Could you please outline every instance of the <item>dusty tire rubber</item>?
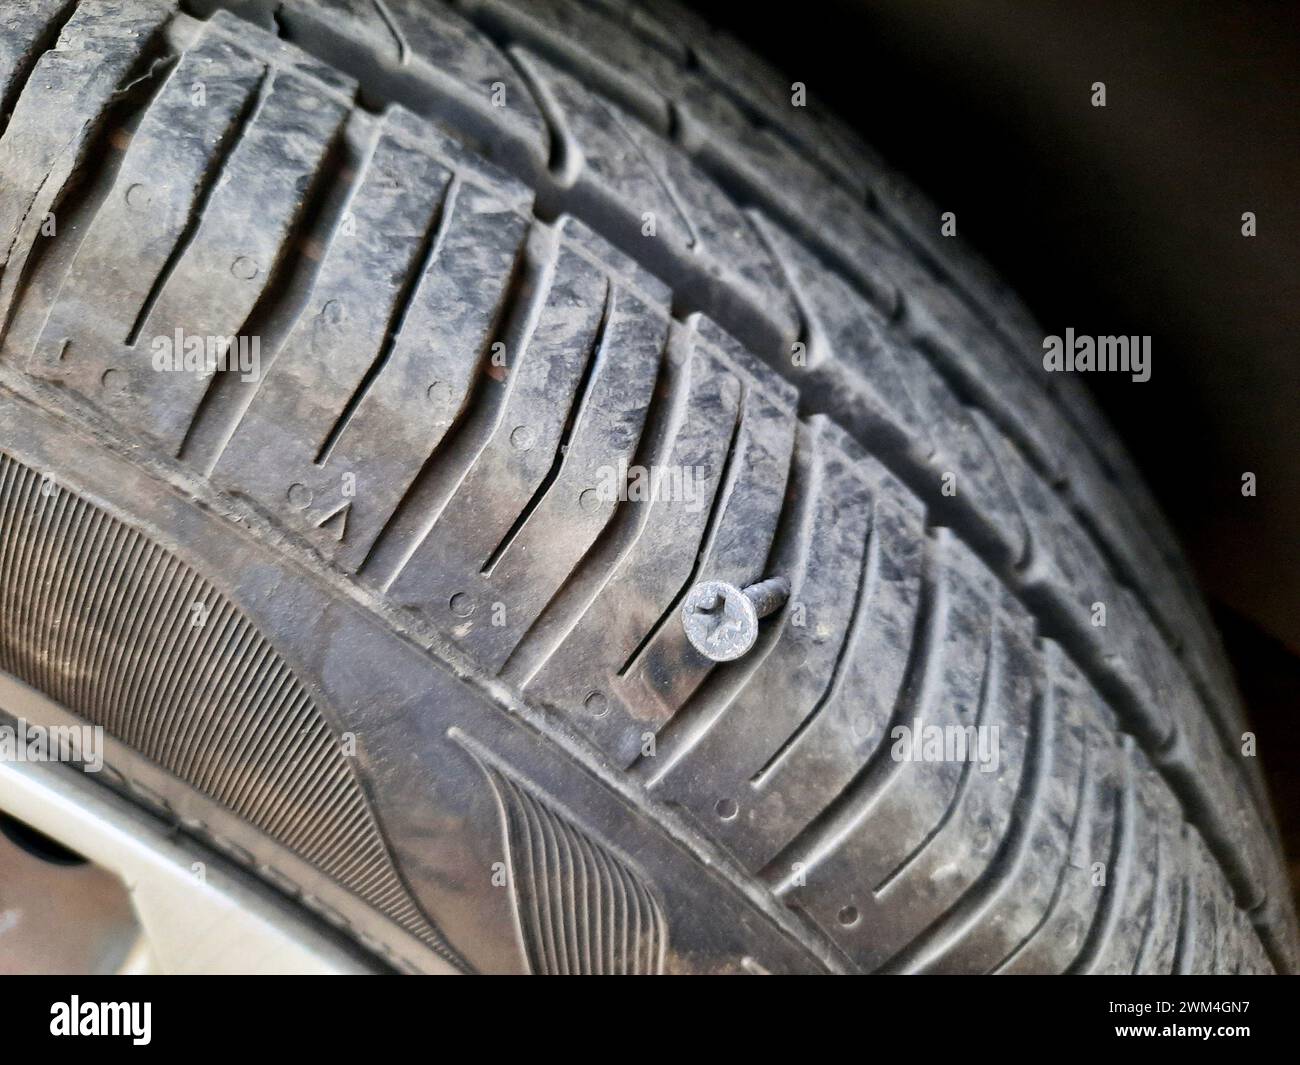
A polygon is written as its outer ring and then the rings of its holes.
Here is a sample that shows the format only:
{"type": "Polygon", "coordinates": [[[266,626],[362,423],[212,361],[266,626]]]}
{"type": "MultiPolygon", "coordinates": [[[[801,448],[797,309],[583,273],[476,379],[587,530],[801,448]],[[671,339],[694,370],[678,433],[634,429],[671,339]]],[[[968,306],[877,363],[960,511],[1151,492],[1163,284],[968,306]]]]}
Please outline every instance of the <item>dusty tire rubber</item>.
{"type": "Polygon", "coordinates": [[[0,705],[91,720],[111,736],[107,782],[229,854],[398,969],[556,972],[1269,972],[1296,968],[1295,921],[1275,833],[1226,660],[1183,560],[1136,473],[1077,383],[1041,371],[1041,329],[973,254],[940,235],[938,213],[837,121],[730,40],[664,0],[229,0],[29,0],[0,12],[0,705]],[[683,596],[702,579],[744,586],[779,574],[792,588],[743,657],[715,665],[688,644],[679,617],[683,596]],[[994,759],[924,757],[924,729],[997,740],[994,759]]]}

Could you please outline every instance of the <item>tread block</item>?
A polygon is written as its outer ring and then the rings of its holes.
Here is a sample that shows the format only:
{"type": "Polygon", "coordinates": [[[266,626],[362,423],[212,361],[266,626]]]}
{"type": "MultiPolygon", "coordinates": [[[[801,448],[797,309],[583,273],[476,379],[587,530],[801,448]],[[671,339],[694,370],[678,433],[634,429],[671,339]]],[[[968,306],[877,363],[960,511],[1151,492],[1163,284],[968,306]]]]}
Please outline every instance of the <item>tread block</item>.
{"type": "MultiPolygon", "coordinates": [[[[1134,493],[1129,503],[1140,512],[1143,522],[1154,520],[1153,530],[1160,530],[1160,537],[1167,540],[1170,549],[1176,554],[1175,540],[1163,514],[1157,506],[1132,461],[1125,452],[1113,427],[1102,413],[1087,385],[1068,375],[1053,375],[1049,389],[1066,417],[1072,421],[1080,437],[1085,440],[1107,473],[1122,484],[1126,493],[1134,493]]],[[[1047,332],[1024,311],[1017,325],[1018,335],[1023,337],[1032,370],[1042,372],[1042,343],[1047,332]]]]}
{"type": "Polygon", "coordinates": [[[1234,926],[1231,892],[1217,864],[1210,855],[1203,840],[1194,830],[1189,828],[1187,835],[1189,884],[1186,921],[1179,959],[1179,971],[1188,973],[1233,972],[1236,968],[1227,953],[1225,938],[1234,926]]]}
{"type": "Polygon", "coordinates": [[[1087,634],[1104,654],[1112,650],[1107,627],[1091,625],[1093,603],[1102,603],[1111,608],[1118,602],[1119,591],[1106,563],[1061,500],[1031,468],[1019,451],[982,411],[972,410],[969,415],[978,429],[1019,510],[1028,537],[1027,550],[1019,568],[1023,583],[1055,598],[1061,611],[1076,625],[1091,630],[1087,634]]]}
{"type": "MultiPolygon", "coordinates": [[[[978,429],[1019,510],[1028,537],[1027,550],[1019,568],[1023,583],[1057,599],[1061,610],[1077,625],[1089,624],[1093,603],[1112,605],[1118,601],[1118,589],[1106,563],[1061,500],[1028,464],[1021,453],[986,415],[974,409],[969,414],[978,429]]],[[[1089,635],[1105,653],[1111,650],[1104,625],[1089,635]]]]}
{"type": "MultiPolygon", "coordinates": [[[[772,642],[751,652],[747,679],[706,733],[663,768],[656,767],[655,792],[691,811],[702,826],[740,856],[763,848],[765,827],[751,805],[749,783],[809,716],[817,711],[834,674],[865,581],[871,512],[869,483],[856,472],[862,453],[839,434],[825,434],[818,443],[804,551],[794,572],[786,573],[792,588],[786,605],[769,623],[777,632],[772,642]],[[719,802],[737,812],[721,817],[719,802]]],[[[762,864],[752,853],[741,860],[756,868],[762,864]]]]}
{"type": "Polygon", "coordinates": [[[870,156],[853,134],[833,119],[805,85],[805,102],[798,107],[793,104],[794,82],[781,71],[763,61],[728,33],[715,31],[703,39],[691,43],[701,70],[714,90],[728,94],[734,101],[757,112],[757,125],[776,130],[795,152],[805,154],[860,204],[865,200],[868,186],[869,167],[863,165],[870,156]]]}
{"type": "Polygon", "coordinates": [[[1011,289],[999,278],[985,259],[960,237],[943,236],[941,210],[932,200],[894,168],[876,156],[868,165],[871,204],[894,230],[900,231],[903,244],[911,244],[919,250],[919,257],[937,278],[952,285],[953,296],[965,309],[963,317],[972,316],[996,332],[997,341],[1019,370],[1030,370],[1033,377],[1041,371],[1040,351],[1043,331],[1011,289]]]}
{"type": "Polygon", "coordinates": [[[480,141],[494,161],[530,173],[544,168],[551,150],[549,132],[530,90],[506,55],[472,24],[447,6],[412,0],[384,0],[383,15],[374,0],[287,0],[278,6],[278,18],[297,41],[347,68],[355,64],[370,67],[376,55],[381,61],[376,77],[390,97],[440,123],[468,128],[471,137],[480,141]]]}
{"type": "MultiPolygon", "coordinates": [[[[818,522],[826,510],[823,493],[826,469],[835,467],[837,480],[843,475],[850,491],[862,488],[846,471],[853,463],[845,457],[860,454],[849,437],[827,418],[815,416],[796,422],[793,453],[788,472],[785,498],[775,536],[763,573],[785,575],[792,587],[788,602],[796,602],[808,570],[814,532],[825,527],[818,522]]],[[[786,615],[778,610],[767,624],[761,623],[754,648],[742,658],[718,668],[710,668],[701,682],[668,719],[658,722],[655,747],[646,749],[630,770],[650,787],[669,772],[683,755],[691,753],[738,697],[782,638],[786,615]]],[[[800,618],[806,622],[806,607],[800,618]]]]}
{"type": "Polygon", "coordinates": [[[738,338],[756,346],[763,341],[788,345],[797,334],[794,306],[774,263],[744,215],[716,185],[654,131],[531,53],[515,50],[516,59],[553,102],[581,160],[568,194],[625,250],[664,276],[680,276],[689,270],[693,283],[680,295],[727,325],[737,319],[750,323],[752,333],[738,338]]]}
{"type": "Polygon", "coordinates": [[[662,132],[669,128],[669,108],[692,95],[719,93],[749,113],[743,120],[747,126],[765,125],[812,159],[860,202],[866,196],[870,154],[854,135],[830,116],[815,98],[809,97],[801,107],[792,106],[792,83],[780,72],[762,62],[728,34],[715,31],[698,18],[648,9],[642,5],[552,0],[542,5],[529,0],[473,0],[467,5],[473,14],[555,60],[580,70],[596,88],[662,132]]]}
{"type": "Polygon", "coordinates": [[[792,592],[790,610],[776,642],[714,726],[654,786],[654,792],[683,806],[746,867],[758,871],[844,790],[882,743],[902,686],[911,648],[920,592],[923,521],[921,505],[873,461],[852,451],[826,453],[821,466],[819,488],[809,527],[803,580],[792,592]],[[734,802],[737,814],[725,819],[718,816],[717,803],[734,802]]]}
{"type": "Polygon", "coordinates": [[[173,14],[168,6],[148,0],[84,0],[62,29],[54,50],[45,52],[36,63],[0,140],[0,330],[5,324],[27,262],[47,220],[64,195],[108,109],[148,57],[158,33],[173,14]]]}
{"type": "MultiPolygon", "coordinates": [[[[794,389],[753,385],[745,389],[741,416],[724,485],[692,580],[723,580],[742,588],[767,576],[765,562],[775,538],[784,500],[795,439],[794,389]]],[[[644,722],[667,722],[710,673],[714,665],[691,646],[679,621],[676,601],[650,640],[642,646],[630,668],[611,683],[621,705],[637,707],[644,722]]],[[[700,330],[717,345],[728,345],[734,358],[744,360],[750,357],[704,319],[700,330]]]]}
{"type": "MultiPolygon", "coordinates": [[[[475,542],[480,557],[475,565],[440,571],[439,553],[454,549],[455,537],[439,530],[440,518],[393,582],[389,593],[402,605],[427,613],[491,670],[498,671],[596,541],[621,504],[601,490],[633,465],[642,437],[668,331],[668,320],[627,289],[603,281],[580,296],[580,284],[593,282],[585,266],[576,267],[571,292],[559,291],[548,335],[534,334],[538,369],[558,373],[566,358],[574,327],[585,316],[591,332],[581,351],[587,356],[585,395],[576,398],[569,387],[566,418],[571,420],[567,443],[556,445],[550,473],[525,500],[522,493],[487,520],[490,534],[475,542]]],[[[449,516],[457,524],[485,515],[469,511],[449,516]]]]}
{"type": "Polygon", "coordinates": [[[1113,864],[1121,805],[1121,751],[1115,739],[1113,716],[1093,689],[1055,644],[1046,642],[1053,699],[1077,716],[1083,727],[1083,765],[1079,779],[1079,791],[1069,845],[1063,862],[1057,865],[1051,900],[1029,928],[1017,927],[1019,934],[990,971],[1010,973],[1051,973],[1065,971],[1078,959],[1102,913],[1115,881],[1113,864]]]}
{"type": "Polygon", "coordinates": [[[1241,952],[1241,962],[1238,972],[1243,975],[1275,975],[1278,971],[1269,958],[1261,942],[1259,934],[1253,926],[1248,916],[1236,910],[1235,921],[1241,952]]]}
{"type": "MultiPolygon", "coordinates": [[[[1262,903],[1269,893],[1267,828],[1263,823],[1245,779],[1246,768],[1241,762],[1240,747],[1225,749],[1216,731],[1194,704],[1183,703],[1186,708],[1179,716],[1179,726],[1171,743],[1156,753],[1157,764],[1196,798],[1198,820],[1206,837],[1234,855],[1234,865],[1223,870],[1234,887],[1238,904],[1249,911],[1262,903]]],[[[1190,688],[1179,685],[1171,690],[1183,689],[1183,699],[1191,699],[1190,688]]]]}
{"type": "MultiPolygon", "coordinates": [[[[818,164],[860,202],[867,194],[869,177],[883,166],[876,155],[858,136],[810,95],[803,106],[793,107],[791,80],[744,48],[731,35],[716,31],[694,12],[675,4],[588,0],[587,6],[606,17],[584,35],[584,43],[597,53],[600,68],[592,72],[602,79],[596,83],[618,100],[624,69],[636,69],[654,91],[676,104],[692,91],[700,97],[709,92],[724,94],[736,108],[751,112],[746,124],[774,129],[795,148],[812,156],[818,164]],[[605,42],[619,37],[618,28],[627,26],[638,38],[674,60],[671,68],[658,63],[619,65],[625,53],[605,42]]],[[[646,91],[644,86],[634,85],[627,90],[629,100],[646,91]]],[[[544,35],[546,28],[539,24],[532,32],[544,35]]]]}
{"type": "Polygon", "coordinates": [[[108,58],[112,53],[138,54],[154,32],[168,21],[174,13],[174,5],[166,0],[79,0],[77,9],[63,26],[55,46],[58,50],[98,52],[108,58]]]}
{"type": "Polygon", "coordinates": [[[212,185],[268,70],[260,60],[220,39],[204,38],[181,58],[134,132],[108,198],[96,213],[62,283],[27,367],[28,372],[57,381],[93,397],[105,372],[118,361],[105,356],[129,343],[152,288],[197,209],[204,187],[212,185]],[[203,86],[203,106],[195,106],[195,85],[203,86]],[[118,268],[123,261],[133,264],[129,271],[118,268]]]}
{"type": "Polygon", "coordinates": [[[647,45],[636,36],[618,31],[617,24],[603,13],[575,0],[459,0],[459,5],[474,20],[511,39],[526,43],[529,49],[582,72],[603,93],[661,133],[670,125],[664,90],[680,76],[677,64],[659,48],[647,45]]]}
{"type": "Polygon", "coordinates": [[[745,392],[739,377],[704,347],[693,343],[681,415],[663,463],[649,465],[640,479],[639,499],[630,498],[636,480],[627,481],[629,500],[641,520],[634,539],[628,544],[575,625],[525,690],[531,695],[565,713],[574,725],[624,766],[634,759],[641,745],[642,717],[651,709],[624,705],[611,695],[610,683],[677,599],[692,572],[737,431],[745,392]],[[659,490],[645,490],[656,473],[664,479],[659,490]],[[673,478],[680,477],[681,491],[674,487],[673,478]]]}
{"type": "MultiPolygon", "coordinates": [[[[418,581],[432,615],[462,636],[499,619],[485,617],[496,598],[489,567],[509,545],[509,536],[562,453],[564,429],[575,420],[586,398],[582,385],[589,366],[599,359],[604,326],[620,298],[611,292],[606,278],[594,265],[563,245],[550,253],[554,260],[542,305],[503,379],[486,381],[483,386],[502,393],[493,407],[491,422],[475,443],[471,464],[448,483],[434,521],[405,571],[418,581]],[[458,618],[471,606],[485,615],[462,623],[458,618]]],[[[403,582],[398,587],[405,595],[412,582],[403,582]]],[[[508,615],[511,604],[502,600],[502,610],[508,615]]]]}
{"type": "Polygon", "coordinates": [[[293,522],[324,555],[347,569],[358,568],[421,469],[490,378],[486,362],[529,223],[511,201],[509,189],[486,188],[458,174],[431,137],[418,149],[403,137],[382,139],[354,201],[356,236],[335,235],[311,306],[297,325],[217,467],[215,475],[281,512],[300,512],[293,522]],[[394,232],[404,234],[398,266],[384,250],[394,232]],[[272,452],[286,459],[271,469],[256,458],[272,452]]]}
{"type": "MultiPolygon", "coordinates": [[[[278,69],[287,71],[315,82],[322,91],[333,96],[341,103],[350,104],[356,95],[358,86],[356,80],[282,37],[268,32],[254,36],[258,54],[278,69]]],[[[249,26],[247,19],[227,10],[216,10],[203,26],[206,33],[223,36],[233,44],[250,44],[249,26]]]]}
{"type": "Polygon", "coordinates": [[[1020,573],[1025,586],[1053,603],[1055,617],[1090,648],[1096,661],[1120,678],[1127,688],[1142,695],[1131,704],[1141,716],[1128,724],[1156,744],[1165,742],[1173,732],[1175,696],[1182,704],[1195,696],[1171,652],[1155,632],[1148,615],[1129,590],[1115,582],[1105,562],[1060,499],[1033,472],[1014,446],[983,415],[973,412],[974,418],[1020,509],[1029,537],[1029,551],[1020,573]]]}
{"type": "MultiPolygon", "coordinates": [[[[1044,764],[1037,769],[1039,781],[1034,801],[1026,803],[1028,824],[1003,876],[984,903],[943,928],[942,938],[911,961],[908,970],[972,974],[987,973],[1015,954],[1051,916],[1066,890],[1081,833],[1086,833],[1090,819],[1087,754],[1088,731],[1083,704],[1062,688],[1058,671],[1061,652],[1057,646],[1045,641],[1042,652],[1045,673],[1042,718],[1049,740],[1041,745],[1044,764]]],[[[1063,970],[1070,957],[1056,959],[1063,970]]]]}
{"type": "Polygon", "coordinates": [[[891,318],[899,309],[899,293],[894,281],[881,266],[880,257],[897,243],[881,224],[863,209],[859,201],[828,178],[780,138],[765,130],[755,130],[734,105],[707,89],[687,89],[678,107],[679,125],[678,140],[704,170],[712,174],[746,206],[755,205],[841,267],[882,314],[891,318]]]}
{"type": "Polygon", "coordinates": [[[641,266],[632,258],[617,249],[572,215],[563,215],[555,222],[556,229],[570,247],[582,254],[614,276],[620,284],[657,311],[667,315],[671,312],[672,294],[670,287],[641,266]]]}
{"type": "Polygon", "coordinates": [[[681,64],[687,61],[688,51],[682,31],[683,25],[663,19],[653,5],[635,0],[583,0],[586,6],[634,33],[642,40],[652,45],[681,64]]]}
{"type": "Polygon", "coordinates": [[[1130,499],[1127,487],[1122,490],[1106,476],[1086,449],[1071,444],[1073,450],[1071,478],[1065,492],[1068,499],[1112,558],[1117,560],[1119,571],[1130,584],[1140,585],[1153,610],[1169,632],[1178,633],[1183,626],[1178,623],[1191,609],[1188,598],[1166,559],[1156,547],[1152,535],[1152,527],[1144,524],[1130,499]]]}
{"type": "MultiPolygon", "coordinates": [[[[906,279],[898,278],[903,308],[902,330],[912,337],[944,372],[957,381],[961,392],[974,400],[1007,430],[1053,481],[1061,476],[1062,456],[1084,454],[1085,450],[1061,415],[1052,407],[1038,382],[1010,357],[1005,348],[949,290],[908,266],[906,279]]],[[[894,256],[894,263],[905,263],[903,256],[894,256]]]]}
{"type": "Polygon", "coordinates": [[[883,321],[849,285],[829,271],[779,227],[755,213],[756,224],[782,264],[799,301],[809,332],[806,367],[796,367],[806,392],[823,410],[881,448],[885,458],[905,461],[914,470],[913,489],[924,484],[923,499],[942,506],[949,497],[944,484],[950,483],[959,503],[967,498],[1010,560],[1020,559],[1025,549],[1025,531],[1015,501],[968,412],[916,350],[894,344],[886,335],[883,321]]]}
{"type": "Polygon", "coordinates": [[[47,39],[52,32],[56,38],[59,21],[68,17],[75,9],[75,0],[29,0],[25,3],[8,5],[0,13],[0,130],[2,130],[25,80],[36,60],[52,41],[47,39]]]}
{"type": "Polygon", "coordinates": [[[972,555],[944,529],[934,539],[928,632],[895,724],[890,730],[890,745],[829,814],[774,862],[765,875],[787,903],[801,909],[860,966],[875,967],[885,962],[945,912],[983,876],[1008,831],[1034,726],[1030,721],[1040,682],[1031,645],[1031,626],[972,555]],[[940,742],[919,760],[913,756],[936,735],[940,742]],[[967,747],[955,745],[959,731],[967,747]]]}
{"type": "Polygon", "coordinates": [[[197,371],[158,372],[152,349],[179,335],[207,345],[209,338],[239,338],[250,315],[288,251],[291,235],[326,161],[327,152],[346,115],[345,108],[309,82],[285,71],[273,70],[238,141],[233,145],[188,242],[177,245],[173,258],[156,277],[152,291],[155,301],[140,308],[132,346],[104,353],[105,364],[94,399],[118,419],[157,438],[174,453],[178,449],[217,368],[206,366],[197,371]]]}
{"type": "Polygon", "coordinates": [[[765,835],[786,845],[800,827],[832,802],[850,783],[877,744],[884,742],[885,727],[901,696],[919,619],[925,534],[923,508],[916,498],[869,458],[861,466],[872,484],[871,525],[866,577],[850,646],[845,646],[842,665],[824,695],[822,705],[754,784],[757,819],[765,823],[765,835]]]}
{"type": "Polygon", "coordinates": [[[1160,815],[1157,806],[1160,785],[1144,756],[1131,744],[1124,744],[1121,749],[1126,780],[1124,806],[1121,816],[1121,842],[1114,859],[1104,869],[1108,904],[1088,955],[1079,967],[1082,972],[1114,975],[1132,973],[1141,963],[1149,932],[1155,933],[1151,921],[1155,914],[1159,887],[1160,815]]]}
{"type": "MultiPolygon", "coordinates": [[[[641,13],[646,21],[660,27],[661,32],[684,42],[702,39],[712,33],[712,28],[705,19],[690,7],[675,0],[613,0],[641,13]]],[[[599,3],[606,3],[610,0],[595,0],[599,3]]]]}
{"type": "MultiPolygon", "coordinates": [[[[1145,776],[1144,798],[1154,829],[1153,854],[1146,857],[1152,864],[1155,885],[1154,895],[1136,960],[1130,971],[1140,974],[1172,972],[1178,944],[1178,932],[1182,918],[1184,857],[1181,842],[1183,815],[1173,795],[1157,773],[1149,770],[1145,776]]],[[[1257,938],[1250,932],[1248,936],[1259,947],[1257,938]]]]}

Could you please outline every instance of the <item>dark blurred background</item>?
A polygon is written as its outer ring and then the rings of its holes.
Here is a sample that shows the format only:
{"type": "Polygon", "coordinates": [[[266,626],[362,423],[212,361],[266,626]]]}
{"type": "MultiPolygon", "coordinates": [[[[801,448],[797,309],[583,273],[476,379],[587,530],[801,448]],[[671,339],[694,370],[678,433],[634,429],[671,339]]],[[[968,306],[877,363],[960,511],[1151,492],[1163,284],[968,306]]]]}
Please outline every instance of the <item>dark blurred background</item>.
{"type": "Polygon", "coordinates": [[[1300,882],[1300,344],[1300,5],[1097,0],[811,0],[798,6],[695,0],[700,13],[742,39],[828,103],[939,205],[956,213],[958,231],[1016,287],[1047,332],[1152,335],[1151,381],[1136,384],[1123,375],[1094,375],[1087,379],[1179,533],[1218,616],[1258,740],[1292,859],[1293,884],[1300,882]],[[1091,106],[1091,85],[1106,84],[1107,107],[1091,106]],[[1242,213],[1256,213],[1257,237],[1242,236],[1242,213]],[[1255,497],[1240,494],[1244,472],[1257,475],[1255,497]]]}

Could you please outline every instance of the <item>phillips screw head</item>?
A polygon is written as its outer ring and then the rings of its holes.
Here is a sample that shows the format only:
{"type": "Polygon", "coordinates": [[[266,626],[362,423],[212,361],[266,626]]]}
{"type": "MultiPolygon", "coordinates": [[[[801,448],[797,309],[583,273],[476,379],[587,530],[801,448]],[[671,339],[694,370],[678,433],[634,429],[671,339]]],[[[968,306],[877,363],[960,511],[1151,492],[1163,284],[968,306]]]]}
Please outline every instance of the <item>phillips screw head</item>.
{"type": "Polygon", "coordinates": [[[715,662],[732,661],[742,656],[751,649],[757,637],[759,620],[779,609],[789,595],[789,581],[781,576],[758,582],[743,589],[724,581],[708,580],[697,583],[688,592],[682,606],[682,622],[689,641],[701,654],[715,662]]]}

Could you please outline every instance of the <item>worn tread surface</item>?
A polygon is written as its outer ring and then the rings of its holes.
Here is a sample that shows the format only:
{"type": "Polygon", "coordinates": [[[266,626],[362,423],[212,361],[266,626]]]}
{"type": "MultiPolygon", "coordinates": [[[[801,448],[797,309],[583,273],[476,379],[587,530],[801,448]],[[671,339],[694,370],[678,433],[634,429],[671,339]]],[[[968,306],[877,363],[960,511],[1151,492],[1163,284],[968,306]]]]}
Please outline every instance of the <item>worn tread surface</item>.
{"type": "MultiPolygon", "coordinates": [[[[1295,926],[1261,779],[1241,749],[1246,723],[1220,646],[1177,548],[1138,476],[1082,390],[1036,369],[1039,327],[982,261],[938,232],[938,211],[817,103],[791,108],[788,81],[670,2],[617,0],[192,0],[47,0],[0,14],[0,365],[7,385],[158,464],[154,475],[191,479],[244,507],[254,536],[307,548],[321,577],[358,589],[400,635],[433,631],[541,714],[539,743],[562,737],[571,758],[614,775],[637,808],[674,821],[672,832],[790,917],[783,934],[805,942],[832,967],[910,971],[1265,971],[1296,967],[1295,926]],[[698,579],[746,582],[785,573],[793,593],[745,659],[717,668],[695,654],[674,619],[684,593],[698,579]],[[995,727],[1002,738],[998,768],[891,758],[892,729],[918,722],[995,727]],[[170,336],[259,338],[262,373],[156,371],[152,344],[170,336]],[[609,469],[689,470],[689,491],[645,498],[596,490],[609,469]]],[[[535,969],[576,968],[592,948],[543,947],[541,932],[588,944],[601,907],[583,897],[609,826],[557,827],[551,801],[493,769],[512,839],[571,911],[520,928],[535,969]]],[[[702,962],[674,937],[633,858],[610,857],[599,876],[636,886],[630,912],[655,915],[629,969],[666,949],[702,962]]]]}

